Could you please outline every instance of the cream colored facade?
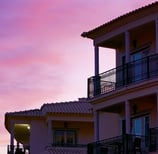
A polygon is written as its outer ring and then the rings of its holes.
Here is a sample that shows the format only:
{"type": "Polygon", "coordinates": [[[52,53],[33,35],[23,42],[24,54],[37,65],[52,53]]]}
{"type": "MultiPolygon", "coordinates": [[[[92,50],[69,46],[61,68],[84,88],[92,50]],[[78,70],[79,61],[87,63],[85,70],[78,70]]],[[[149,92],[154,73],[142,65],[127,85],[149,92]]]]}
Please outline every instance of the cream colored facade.
{"type": "Polygon", "coordinates": [[[152,4],[133,11],[126,14],[87,32],[82,33],[82,36],[93,40],[95,60],[95,72],[94,76],[88,79],[88,93],[89,101],[93,106],[94,113],[95,137],[95,142],[103,144],[101,147],[98,143],[99,150],[94,146],[93,153],[102,153],[101,149],[108,151],[113,150],[110,146],[114,146],[117,151],[113,153],[122,153],[137,152],[132,150],[135,148],[135,138],[139,136],[141,142],[139,145],[139,152],[144,151],[148,153],[157,151],[157,143],[158,111],[158,10],[158,1],[152,4]],[[110,48],[115,49],[116,55],[116,68],[111,70],[107,70],[103,73],[99,72],[99,48],[110,48]],[[124,146],[123,135],[129,135],[131,136],[128,147],[124,146]],[[119,140],[119,146],[114,140],[117,136],[119,140]],[[104,118],[103,115],[109,113],[109,118],[104,118]],[[112,140],[108,138],[113,138],[113,142],[112,140]],[[100,140],[106,140],[103,142],[100,140]]]}
{"type": "Polygon", "coordinates": [[[94,141],[94,133],[93,114],[91,108],[91,104],[87,103],[86,99],[80,99],[79,101],[60,103],[45,104],[38,110],[34,110],[22,111],[18,112],[6,113],[5,118],[5,125],[10,134],[10,144],[8,148],[8,154],[15,154],[19,152],[16,152],[21,150],[21,154],[48,154],[46,153],[53,154],[60,154],[64,152],[64,154],[81,154],[79,153],[86,154],[87,152],[87,143],[94,141]]]}

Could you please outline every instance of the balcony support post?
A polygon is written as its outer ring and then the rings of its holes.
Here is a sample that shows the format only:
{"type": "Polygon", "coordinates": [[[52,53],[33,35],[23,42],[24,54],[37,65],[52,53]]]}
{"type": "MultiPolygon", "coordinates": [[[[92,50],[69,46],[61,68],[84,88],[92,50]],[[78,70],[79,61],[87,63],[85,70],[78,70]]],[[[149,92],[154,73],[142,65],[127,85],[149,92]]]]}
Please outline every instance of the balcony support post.
{"type": "Polygon", "coordinates": [[[95,62],[95,76],[99,75],[99,48],[96,44],[94,47],[94,52],[95,56],[94,54],[95,58],[94,60],[95,62]]]}
{"type": "Polygon", "coordinates": [[[48,120],[48,145],[50,145],[51,146],[53,139],[52,124],[52,121],[50,120],[48,120]]]}
{"type": "Polygon", "coordinates": [[[130,134],[130,105],[128,100],[126,100],[125,103],[125,112],[126,126],[126,134],[130,134]]]}
{"type": "Polygon", "coordinates": [[[15,122],[11,121],[11,126],[10,139],[10,146],[11,154],[14,154],[14,123],[15,122]]]}
{"type": "Polygon", "coordinates": [[[130,35],[128,31],[126,31],[125,34],[125,52],[126,62],[127,64],[130,60],[130,35]]]}
{"type": "Polygon", "coordinates": [[[156,32],[155,31],[156,37],[156,53],[158,53],[158,19],[156,19],[155,22],[155,30],[156,32]]]}
{"type": "Polygon", "coordinates": [[[94,81],[94,96],[100,94],[101,94],[100,80],[99,71],[99,48],[96,44],[94,47],[95,57],[95,75],[93,83],[94,81]]]}

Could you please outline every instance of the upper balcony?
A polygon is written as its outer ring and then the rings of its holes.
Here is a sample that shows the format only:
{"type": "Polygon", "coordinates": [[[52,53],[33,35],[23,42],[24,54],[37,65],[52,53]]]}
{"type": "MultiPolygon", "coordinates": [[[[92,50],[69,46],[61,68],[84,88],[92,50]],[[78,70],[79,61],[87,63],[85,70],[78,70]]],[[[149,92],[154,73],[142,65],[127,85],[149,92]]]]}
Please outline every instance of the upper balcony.
{"type": "Polygon", "coordinates": [[[88,78],[88,98],[92,98],[99,95],[109,93],[118,89],[128,86],[142,82],[145,82],[146,80],[150,80],[153,78],[154,78],[158,77],[158,54],[154,54],[138,60],[130,62],[115,68],[107,71],[96,76],[91,76],[93,77],[88,78]]]}

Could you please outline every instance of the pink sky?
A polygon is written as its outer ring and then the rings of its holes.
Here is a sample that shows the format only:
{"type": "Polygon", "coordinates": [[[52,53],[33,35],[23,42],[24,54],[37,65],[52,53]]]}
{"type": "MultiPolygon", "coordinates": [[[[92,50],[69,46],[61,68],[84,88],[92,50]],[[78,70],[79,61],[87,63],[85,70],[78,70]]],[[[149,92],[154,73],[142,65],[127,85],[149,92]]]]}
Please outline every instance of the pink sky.
{"type": "MultiPolygon", "coordinates": [[[[125,13],[140,7],[154,2],[154,0],[116,0],[92,0],[90,1],[80,0],[17,0],[11,1],[1,0],[0,3],[0,81],[0,120],[2,121],[0,127],[0,153],[4,153],[3,148],[9,144],[9,133],[5,130],[4,123],[4,113],[39,108],[43,103],[75,100],[80,97],[87,97],[87,78],[93,75],[93,46],[92,41],[83,38],[79,35],[84,31],[87,31],[125,13]]],[[[111,62],[114,57],[114,52],[105,49],[101,53],[101,71],[105,71],[116,66],[111,62]]]]}

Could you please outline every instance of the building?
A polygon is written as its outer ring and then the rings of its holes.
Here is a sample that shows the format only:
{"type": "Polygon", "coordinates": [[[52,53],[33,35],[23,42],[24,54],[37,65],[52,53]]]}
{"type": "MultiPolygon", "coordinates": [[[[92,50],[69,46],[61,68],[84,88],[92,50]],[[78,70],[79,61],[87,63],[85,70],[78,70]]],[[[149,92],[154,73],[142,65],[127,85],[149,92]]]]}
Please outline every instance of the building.
{"type": "Polygon", "coordinates": [[[89,31],[81,33],[82,36],[93,40],[95,60],[95,73],[93,77],[88,78],[88,100],[93,106],[94,113],[95,137],[94,143],[89,144],[89,154],[115,153],[146,153],[156,152],[158,149],[158,109],[158,2],[156,2],[132,11],[123,15],[89,31]],[[115,50],[116,54],[116,68],[110,70],[106,70],[103,73],[99,72],[99,48],[111,48],[115,50]],[[114,116],[116,121],[112,127],[110,121],[112,120],[103,118],[103,114],[109,113],[109,118],[114,116]]]}
{"type": "Polygon", "coordinates": [[[5,115],[5,126],[10,134],[10,144],[8,147],[8,154],[48,154],[46,153],[53,154],[87,154],[87,143],[94,141],[93,132],[93,116],[92,107],[87,101],[87,99],[83,98],[77,101],[58,103],[45,104],[39,109],[30,110],[17,112],[7,113],[5,115]]]}

